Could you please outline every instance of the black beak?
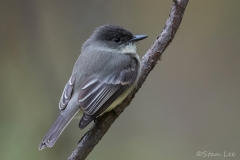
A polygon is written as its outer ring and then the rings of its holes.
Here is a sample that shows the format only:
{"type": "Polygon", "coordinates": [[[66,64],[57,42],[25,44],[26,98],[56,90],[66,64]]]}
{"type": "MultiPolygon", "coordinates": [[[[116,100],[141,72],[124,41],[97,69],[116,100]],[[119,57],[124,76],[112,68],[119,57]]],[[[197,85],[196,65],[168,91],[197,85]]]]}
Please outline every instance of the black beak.
{"type": "Polygon", "coordinates": [[[134,35],[134,37],[129,41],[132,42],[136,42],[144,39],[148,37],[147,35],[134,35]]]}

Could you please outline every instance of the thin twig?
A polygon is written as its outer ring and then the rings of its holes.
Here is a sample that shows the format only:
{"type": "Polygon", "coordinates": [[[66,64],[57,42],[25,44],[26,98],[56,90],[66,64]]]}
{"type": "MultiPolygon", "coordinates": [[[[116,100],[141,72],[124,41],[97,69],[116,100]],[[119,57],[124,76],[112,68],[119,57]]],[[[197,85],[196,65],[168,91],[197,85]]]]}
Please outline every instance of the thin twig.
{"type": "Polygon", "coordinates": [[[135,94],[141,87],[150,72],[154,67],[157,63],[165,49],[166,49],[173,39],[177,31],[182,19],[186,7],[188,3],[188,0],[173,0],[174,2],[172,6],[171,11],[164,28],[161,34],[157,38],[154,43],[148,51],[143,57],[141,62],[142,64],[142,70],[139,82],[137,88],[130,94],[128,96],[125,100],[112,111],[109,112],[98,118],[92,128],[83,136],[79,142],[78,146],[76,148],[68,158],[68,160],[84,160],[97,144],[113,123],[116,119],[130,103],[133,98],[134,98],[135,94]]]}

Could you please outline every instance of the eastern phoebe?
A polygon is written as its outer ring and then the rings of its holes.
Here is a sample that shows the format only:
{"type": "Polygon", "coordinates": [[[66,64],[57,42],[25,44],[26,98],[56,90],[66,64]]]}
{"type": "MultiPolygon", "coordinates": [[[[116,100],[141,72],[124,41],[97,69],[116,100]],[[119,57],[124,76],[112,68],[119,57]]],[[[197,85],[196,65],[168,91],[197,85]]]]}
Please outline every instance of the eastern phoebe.
{"type": "Polygon", "coordinates": [[[80,56],[78,58],[74,66],[72,74],[64,89],[60,100],[59,107],[61,112],[56,121],[45,136],[39,146],[39,151],[47,147],[52,147],[55,143],[60,135],[68,124],[74,117],[78,117],[77,114],[81,113],[82,117],[79,123],[79,128],[82,129],[86,127],[93,119],[112,109],[125,99],[128,94],[136,85],[138,81],[140,73],[141,65],[139,57],[136,52],[136,42],[148,37],[145,35],[134,35],[129,31],[121,27],[113,25],[105,25],[97,28],[86,42],[83,44],[80,56]]]}

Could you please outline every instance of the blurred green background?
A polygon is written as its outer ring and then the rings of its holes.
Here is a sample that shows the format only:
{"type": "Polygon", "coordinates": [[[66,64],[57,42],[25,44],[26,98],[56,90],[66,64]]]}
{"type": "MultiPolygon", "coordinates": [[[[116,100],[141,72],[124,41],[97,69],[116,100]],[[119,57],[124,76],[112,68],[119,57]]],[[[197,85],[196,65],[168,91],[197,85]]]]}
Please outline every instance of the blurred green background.
{"type": "MultiPolygon", "coordinates": [[[[151,73],[131,104],[117,120],[89,156],[87,160],[144,160],[148,159],[159,160],[166,160],[207,159],[202,156],[196,157],[197,151],[205,151],[214,153],[235,152],[236,156],[229,159],[239,159],[240,155],[240,55],[240,19],[239,0],[228,1],[224,0],[190,0],[180,27],[173,41],[164,53],[161,60],[151,73]]],[[[138,53],[142,57],[162,30],[169,14],[172,2],[171,0],[153,1],[133,0],[103,0],[99,1],[65,0],[0,0],[0,100],[1,104],[0,119],[0,160],[7,160],[39,160],[48,159],[65,160],[76,146],[78,141],[90,126],[81,132],[78,128],[78,120],[74,120],[65,130],[53,148],[40,151],[37,148],[44,135],[59,115],[58,104],[62,91],[71,74],[72,68],[80,52],[81,45],[91,34],[95,27],[106,24],[115,24],[127,28],[136,34],[146,34],[150,36],[138,44],[138,53]]],[[[213,160],[227,159],[222,156],[218,157],[207,157],[213,160]]]]}

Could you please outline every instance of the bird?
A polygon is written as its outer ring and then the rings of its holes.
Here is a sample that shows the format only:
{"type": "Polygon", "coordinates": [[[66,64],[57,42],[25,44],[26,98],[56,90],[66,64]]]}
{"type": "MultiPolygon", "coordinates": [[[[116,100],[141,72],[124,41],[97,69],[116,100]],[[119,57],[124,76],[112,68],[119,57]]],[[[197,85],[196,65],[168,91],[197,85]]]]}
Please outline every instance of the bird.
{"type": "Polygon", "coordinates": [[[56,121],[45,135],[39,146],[39,150],[52,147],[56,142],[63,131],[73,118],[80,116],[79,128],[82,129],[86,127],[91,121],[114,108],[125,99],[128,94],[135,88],[139,79],[141,70],[141,62],[136,50],[136,42],[144,39],[148,37],[147,35],[134,35],[128,30],[120,26],[107,24],[96,28],[90,37],[82,45],[81,53],[76,61],[71,75],[63,91],[59,104],[60,113],[56,121]]]}

